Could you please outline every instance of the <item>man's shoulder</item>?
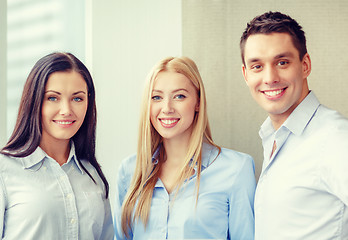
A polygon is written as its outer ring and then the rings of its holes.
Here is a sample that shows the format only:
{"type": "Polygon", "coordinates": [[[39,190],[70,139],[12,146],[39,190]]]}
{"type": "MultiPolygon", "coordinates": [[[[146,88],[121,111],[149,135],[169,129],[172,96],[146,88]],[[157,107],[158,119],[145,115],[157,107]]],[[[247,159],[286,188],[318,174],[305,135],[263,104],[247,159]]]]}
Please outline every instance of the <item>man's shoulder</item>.
{"type": "Polygon", "coordinates": [[[337,143],[343,144],[348,143],[348,119],[337,111],[336,111],[325,106],[321,105],[317,110],[313,117],[306,127],[304,133],[307,137],[305,139],[311,138],[312,139],[316,139],[316,141],[323,141],[326,145],[335,144],[339,144],[337,143]]]}
{"type": "Polygon", "coordinates": [[[321,127],[319,129],[325,130],[326,129],[332,131],[338,131],[336,130],[343,131],[348,131],[348,118],[344,116],[340,113],[337,111],[327,107],[321,104],[313,118],[314,122],[317,122],[315,123],[321,127]]]}

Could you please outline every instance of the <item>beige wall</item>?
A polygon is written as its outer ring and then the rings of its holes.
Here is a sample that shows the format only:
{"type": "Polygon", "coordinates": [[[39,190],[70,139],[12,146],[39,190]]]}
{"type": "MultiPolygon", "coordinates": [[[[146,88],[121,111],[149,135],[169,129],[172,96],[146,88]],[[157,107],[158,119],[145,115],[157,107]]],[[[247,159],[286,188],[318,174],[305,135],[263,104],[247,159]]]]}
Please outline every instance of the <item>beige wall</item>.
{"type": "Polygon", "coordinates": [[[256,1],[234,0],[221,0],[217,1],[205,0],[182,0],[183,31],[183,54],[191,57],[196,61],[201,72],[207,93],[209,117],[215,141],[220,145],[248,153],[254,157],[256,164],[256,175],[259,176],[263,156],[261,142],[258,135],[259,128],[267,115],[253,100],[241,74],[241,61],[239,47],[239,40],[247,22],[254,17],[267,11],[280,11],[290,15],[302,25],[306,34],[308,51],[312,59],[312,72],[309,78],[309,84],[323,104],[338,110],[348,118],[348,78],[347,74],[348,68],[348,1],[342,0],[314,0],[308,1],[298,0],[288,1],[270,0],[256,1]]]}

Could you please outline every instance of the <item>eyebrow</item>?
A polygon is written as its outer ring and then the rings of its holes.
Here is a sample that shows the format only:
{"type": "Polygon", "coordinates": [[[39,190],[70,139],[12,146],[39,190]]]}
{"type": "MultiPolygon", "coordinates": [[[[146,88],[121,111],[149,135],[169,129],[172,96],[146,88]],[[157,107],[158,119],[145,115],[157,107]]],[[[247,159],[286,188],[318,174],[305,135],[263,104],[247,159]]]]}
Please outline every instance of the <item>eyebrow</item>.
{"type": "MultiPolygon", "coordinates": [[[[188,92],[188,90],[184,88],[179,88],[181,89],[176,89],[171,92],[173,93],[177,93],[175,92],[183,91],[188,92]]],[[[163,91],[154,89],[152,92],[164,93],[163,92],[163,91]]]]}
{"type": "MultiPolygon", "coordinates": [[[[290,52],[283,52],[285,53],[281,53],[275,56],[273,59],[279,59],[285,57],[294,57],[294,54],[290,52]]],[[[252,58],[247,60],[246,62],[250,64],[251,63],[253,63],[261,61],[261,59],[256,57],[257,58],[252,58]]]]}
{"type": "Polygon", "coordinates": [[[250,64],[251,63],[259,62],[260,60],[260,58],[250,58],[252,59],[248,59],[246,62],[250,64]]]}
{"type": "MultiPolygon", "coordinates": [[[[51,93],[49,92],[54,93],[58,95],[61,95],[61,93],[57,91],[52,90],[48,90],[44,92],[46,93],[44,94],[49,93],[51,93]]],[[[76,92],[75,92],[71,95],[76,95],[82,93],[82,94],[86,94],[86,92],[84,91],[78,91],[76,92]]]]}
{"type": "Polygon", "coordinates": [[[285,57],[294,57],[294,54],[290,52],[286,52],[284,53],[283,53],[276,55],[274,59],[277,59],[285,57]]]}

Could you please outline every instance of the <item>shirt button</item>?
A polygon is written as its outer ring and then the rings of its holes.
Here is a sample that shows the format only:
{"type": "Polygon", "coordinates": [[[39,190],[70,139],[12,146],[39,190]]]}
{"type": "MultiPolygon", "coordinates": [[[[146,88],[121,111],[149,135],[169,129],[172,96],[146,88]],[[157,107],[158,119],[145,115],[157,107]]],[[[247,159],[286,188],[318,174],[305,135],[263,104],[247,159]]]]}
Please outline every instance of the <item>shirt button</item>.
{"type": "Polygon", "coordinates": [[[71,199],[72,198],[72,194],[68,194],[66,197],[67,199],[71,199]]]}
{"type": "Polygon", "coordinates": [[[71,224],[75,224],[76,220],[77,219],[72,218],[74,219],[71,219],[70,223],[71,221],[71,224]]]}

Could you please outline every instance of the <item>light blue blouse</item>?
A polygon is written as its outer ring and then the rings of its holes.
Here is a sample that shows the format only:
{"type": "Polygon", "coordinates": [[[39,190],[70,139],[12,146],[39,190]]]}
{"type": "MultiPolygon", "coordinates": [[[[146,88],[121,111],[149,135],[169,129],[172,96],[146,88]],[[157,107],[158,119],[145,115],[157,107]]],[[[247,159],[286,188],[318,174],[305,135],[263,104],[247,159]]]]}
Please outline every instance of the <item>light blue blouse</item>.
{"type": "Polygon", "coordinates": [[[61,166],[51,158],[39,147],[29,156],[24,158],[12,158],[0,154],[0,235],[3,239],[14,240],[34,240],[93,239],[113,239],[114,234],[109,199],[105,199],[105,192],[104,185],[93,166],[86,161],[81,161],[84,166],[94,178],[97,184],[85,173],[76,159],[75,150],[73,144],[67,163],[61,166]]]}
{"type": "MultiPolygon", "coordinates": [[[[220,154],[217,158],[218,150],[214,147],[208,144],[204,143],[202,153],[202,170],[198,202],[196,207],[196,174],[190,180],[185,182],[178,195],[175,198],[175,192],[169,195],[160,179],[156,183],[153,195],[148,224],[146,228],[139,218],[132,226],[131,239],[239,239],[246,240],[254,238],[254,221],[253,206],[255,186],[254,165],[253,159],[248,155],[231,150],[223,148],[220,154]]],[[[122,162],[119,171],[117,185],[117,192],[115,208],[115,223],[116,239],[125,239],[122,233],[121,226],[121,206],[129,186],[135,168],[136,156],[134,155],[122,162]]],[[[153,158],[156,160],[156,153],[153,158]]]]}

